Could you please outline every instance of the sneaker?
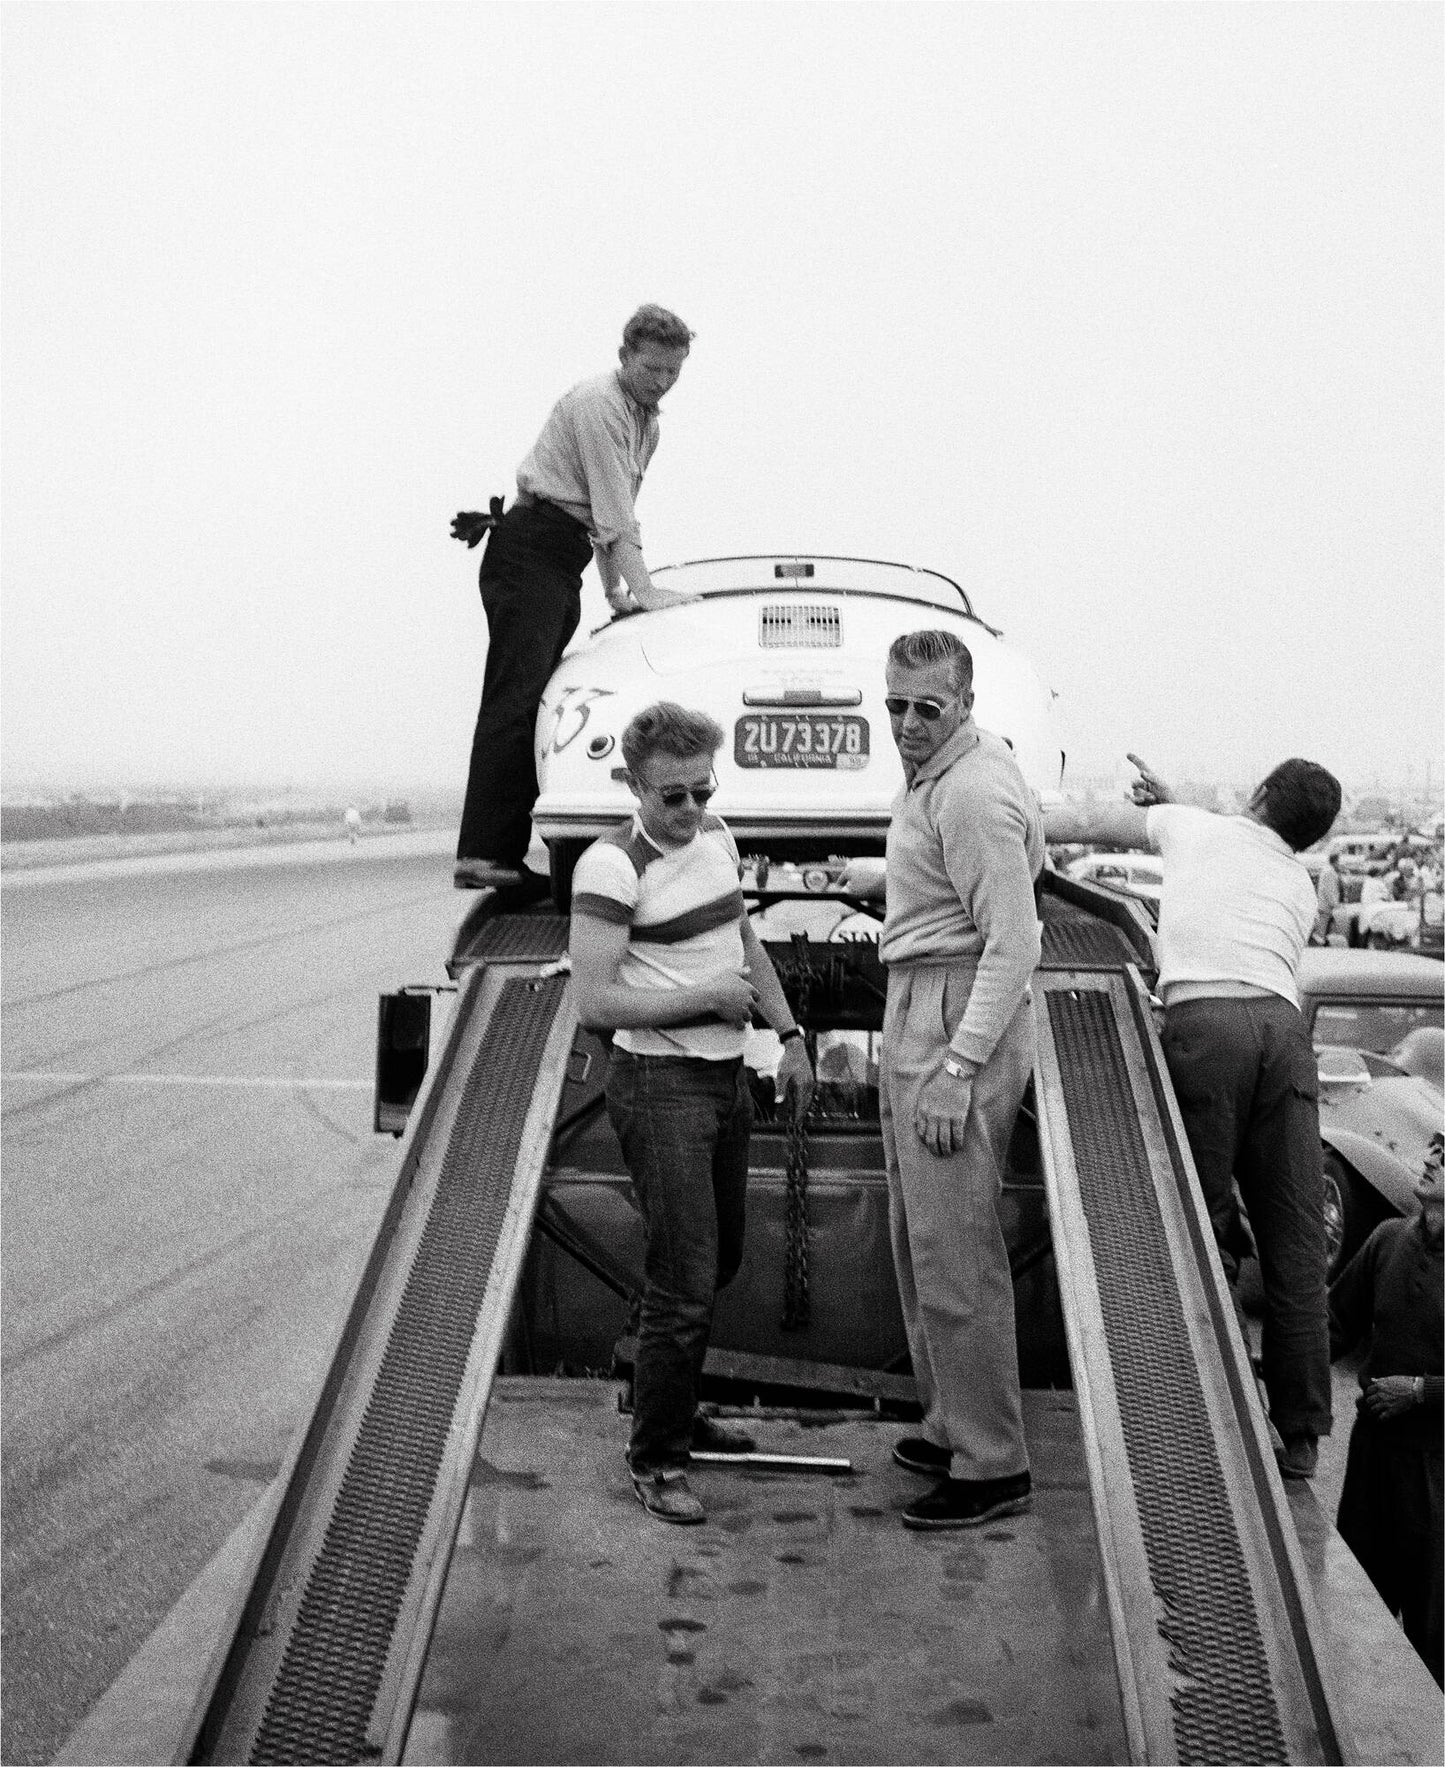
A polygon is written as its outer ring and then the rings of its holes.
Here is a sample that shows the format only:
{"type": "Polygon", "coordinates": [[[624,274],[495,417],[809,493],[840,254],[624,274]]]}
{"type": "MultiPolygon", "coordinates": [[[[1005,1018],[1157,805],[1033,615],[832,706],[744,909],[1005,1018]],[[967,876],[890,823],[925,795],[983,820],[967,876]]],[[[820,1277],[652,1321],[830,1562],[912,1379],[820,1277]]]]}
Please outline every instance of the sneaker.
{"type": "Polygon", "coordinates": [[[632,1480],[637,1498],[648,1513],[667,1522],[684,1525],[700,1524],[706,1520],[704,1507],[689,1486],[686,1473],[680,1469],[665,1469],[648,1473],[633,1473],[632,1480]]]}
{"type": "Polygon", "coordinates": [[[726,1425],[714,1418],[699,1413],[694,1420],[691,1445],[693,1450],[712,1453],[742,1455],[752,1453],[756,1445],[753,1437],[740,1429],[726,1425]]]}
{"type": "Polygon", "coordinates": [[[920,1437],[907,1437],[898,1441],[892,1451],[892,1459],[898,1465],[910,1471],[933,1477],[947,1476],[951,1462],[951,1451],[920,1437]]]}
{"type": "Polygon", "coordinates": [[[1012,1477],[977,1481],[944,1478],[928,1493],[906,1507],[902,1516],[903,1525],[909,1529],[936,1530],[974,1527],[999,1517],[1027,1511],[1031,1505],[1031,1478],[1028,1471],[1012,1477]]]}
{"type": "Polygon", "coordinates": [[[485,859],[458,859],[454,865],[453,886],[460,889],[506,888],[519,886],[524,880],[522,870],[485,859]]]}
{"type": "Polygon", "coordinates": [[[1306,1480],[1314,1478],[1317,1469],[1318,1453],[1317,1439],[1313,1434],[1301,1433],[1284,1437],[1282,1447],[1275,1450],[1277,1463],[1282,1475],[1287,1478],[1306,1480]]]}

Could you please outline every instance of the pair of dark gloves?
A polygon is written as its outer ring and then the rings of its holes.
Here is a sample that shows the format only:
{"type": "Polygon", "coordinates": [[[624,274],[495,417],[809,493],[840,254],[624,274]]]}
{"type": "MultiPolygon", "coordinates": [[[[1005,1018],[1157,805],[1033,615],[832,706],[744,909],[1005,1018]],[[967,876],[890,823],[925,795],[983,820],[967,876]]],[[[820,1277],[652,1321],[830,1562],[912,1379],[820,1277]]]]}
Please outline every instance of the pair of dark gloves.
{"type": "Polygon", "coordinates": [[[453,538],[466,544],[469,549],[474,547],[502,520],[504,497],[497,496],[490,499],[488,513],[461,511],[453,518],[450,531],[453,538]]]}

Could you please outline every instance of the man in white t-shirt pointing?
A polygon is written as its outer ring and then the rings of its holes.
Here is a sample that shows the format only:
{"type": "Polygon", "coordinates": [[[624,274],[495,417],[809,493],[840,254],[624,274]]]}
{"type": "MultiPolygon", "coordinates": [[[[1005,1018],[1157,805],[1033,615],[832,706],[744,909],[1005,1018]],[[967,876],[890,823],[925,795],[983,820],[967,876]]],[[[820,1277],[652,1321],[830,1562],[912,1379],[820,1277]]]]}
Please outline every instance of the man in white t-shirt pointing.
{"type": "Polygon", "coordinates": [[[1315,1469],[1318,1438],[1331,1430],[1331,1405],[1317,1064],[1299,1008],[1297,968],[1318,912],[1314,886],[1298,854],[1326,835],[1341,807],[1340,784],[1322,766],[1300,759],[1285,760],[1258,786],[1242,815],[1226,816],[1170,802],[1169,788],[1136,757],[1142,777],[1132,803],[1045,811],[1045,836],[1049,842],[1094,842],[1155,850],[1164,859],[1158,930],[1159,988],[1165,1005],[1164,1052],[1226,1272],[1232,1281],[1249,1240],[1232,1188],[1237,1178],[1257,1246],[1264,1289],[1263,1369],[1272,1422],[1283,1443],[1279,1463],[1286,1476],[1311,1477],[1315,1469]]]}

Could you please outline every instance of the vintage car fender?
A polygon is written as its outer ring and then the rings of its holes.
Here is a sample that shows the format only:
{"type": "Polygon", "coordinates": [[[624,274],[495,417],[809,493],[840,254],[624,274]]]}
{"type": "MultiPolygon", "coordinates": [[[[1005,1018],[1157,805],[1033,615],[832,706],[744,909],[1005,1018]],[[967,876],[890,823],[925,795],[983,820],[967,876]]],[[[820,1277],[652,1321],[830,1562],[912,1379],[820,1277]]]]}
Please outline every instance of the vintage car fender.
{"type": "Polygon", "coordinates": [[[936,627],[956,631],[974,656],[975,721],[1009,740],[1027,781],[1046,802],[1060,790],[1063,759],[1054,727],[1053,696],[1025,657],[975,614],[961,588],[938,574],[892,564],[782,554],[671,567],[653,573],[658,584],[700,592],[701,601],[614,619],[563,659],[543,695],[536,726],[537,799],[533,824],[554,858],[615,826],[635,805],[622,776],[621,733],[635,712],[665,698],[709,713],[724,730],[713,808],[727,821],[743,848],[793,858],[882,851],[891,801],[903,780],[883,700],[885,655],[892,640],[908,630],[936,627]],[[795,738],[788,765],[773,765],[795,738]]]}
{"type": "Polygon", "coordinates": [[[1425,1080],[1412,1076],[1376,1079],[1359,1089],[1320,1099],[1320,1130],[1322,1142],[1334,1151],[1398,1213],[1410,1213],[1415,1207],[1413,1187],[1422,1169],[1431,1137],[1441,1127],[1442,1094],[1425,1080]]]}

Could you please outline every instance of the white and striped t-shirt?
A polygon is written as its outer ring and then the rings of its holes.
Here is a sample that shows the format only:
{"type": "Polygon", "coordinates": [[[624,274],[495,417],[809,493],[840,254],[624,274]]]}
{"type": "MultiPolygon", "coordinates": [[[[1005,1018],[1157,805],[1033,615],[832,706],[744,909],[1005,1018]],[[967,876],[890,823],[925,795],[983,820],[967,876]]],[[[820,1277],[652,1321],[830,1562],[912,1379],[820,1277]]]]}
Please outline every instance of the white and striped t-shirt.
{"type": "MultiPolygon", "coordinates": [[[[742,972],[745,960],[740,925],[745,910],[740,888],[738,850],[728,829],[716,816],[705,816],[693,840],[680,849],[663,849],[648,836],[637,813],[630,823],[595,841],[579,859],[573,878],[572,912],[629,927],[629,941],[617,977],[627,987],[672,990],[697,984],[724,971],[742,972]]],[[[614,1036],[617,1046],[634,1054],[687,1056],[724,1061],[741,1056],[745,1033],[741,1027],[711,1021],[660,1028],[619,1028],[614,1036]]]]}

